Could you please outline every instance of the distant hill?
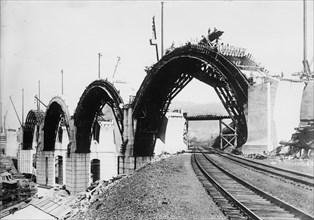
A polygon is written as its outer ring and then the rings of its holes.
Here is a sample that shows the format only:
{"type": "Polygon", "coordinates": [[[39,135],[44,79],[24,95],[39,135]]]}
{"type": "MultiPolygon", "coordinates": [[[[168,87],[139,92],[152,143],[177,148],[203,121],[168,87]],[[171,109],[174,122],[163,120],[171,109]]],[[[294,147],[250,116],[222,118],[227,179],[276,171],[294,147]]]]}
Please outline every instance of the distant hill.
{"type": "Polygon", "coordinates": [[[174,101],[170,106],[169,109],[182,109],[183,111],[188,113],[188,115],[211,114],[224,115],[228,115],[222,103],[204,103],[204,104],[189,102],[178,101],[174,101]]]}
{"type": "MultiPolygon", "coordinates": [[[[179,101],[175,101],[170,105],[169,110],[177,109],[181,109],[189,115],[215,114],[220,115],[228,115],[222,103],[204,103],[204,104],[189,102],[179,101]]],[[[218,121],[193,121],[189,123],[189,140],[193,139],[195,141],[202,141],[209,142],[213,140],[218,134],[219,132],[219,128],[218,121]]]]}

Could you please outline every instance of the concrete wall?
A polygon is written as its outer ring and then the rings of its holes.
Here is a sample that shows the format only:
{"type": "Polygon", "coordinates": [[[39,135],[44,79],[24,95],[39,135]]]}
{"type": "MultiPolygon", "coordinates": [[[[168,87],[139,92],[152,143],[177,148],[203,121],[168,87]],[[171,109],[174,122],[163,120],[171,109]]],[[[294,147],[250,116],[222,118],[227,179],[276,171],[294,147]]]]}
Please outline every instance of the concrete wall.
{"type": "Polygon", "coordinates": [[[289,140],[294,130],[299,124],[301,103],[304,84],[303,82],[283,81],[285,80],[280,81],[269,79],[264,83],[251,86],[248,92],[248,113],[247,117],[248,133],[248,139],[246,143],[242,148],[242,152],[245,154],[256,153],[262,153],[265,151],[272,151],[278,146],[281,140],[289,140]]]}
{"type": "MultiPolygon", "coordinates": [[[[58,133],[57,134],[55,146],[55,151],[54,153],[55,159],[59,156],[63,157],[62,158],[62,172],[61,177],[62,175],[62,181],[58,183],[61,185],[62,185],[66,183],[66,161],[67,151],[67,147],[70,141],[69,139],[69,135],[68,134],[65,126],[63,126],[62,129],[63,129],[62,142],[57,141],[59,140],[58,133]]],[[[57,173],[57,170],[56,171],[57,173]]]]}
{"type": "Polygon", "coordinates": [[[279,147],[279,142],[283,140],[287,141],[291,139],[291,135],[295,132],[294,128],[298,127],[300,122],[300,113],[302,97],[304,87],[304,83],[302,82],[281,81],[278,85],[275,98],[275,102],[273,116],[273,120],[275,124],[275,132],[272,137],[273,148],[279,147]]]}
{"type": "Polygon", "coordinates": [[[116,159],[118,159],[118,174],[130,174],[134,172],[135,170],[140,168],[151,161],[154,158],[152,157],[146,156],[148,157],[142,157],[124,156],[120,156],[116,159]]]}
{"type": "Polygon", "coordinates": [[[71,193],[77,193],[85,190],[89,185],[92,181],[91,172],[91,161],[94,159],[100,159],[100,179],[104,180],[108,180],[112,177],[117,175],[117,159],[119,147],[121,143],[121,135],[118,130],[116,123],[110,122],[100,122],[100,126],[99,143],[92,138],[90,148],[91,153],[75,153],[75,138],[72,142],[73,146],[72,145],[70,157],[66,157],[66,183],[67,189],[71,191],[71,193]]]}
{"type": "Polygon", "coordinates": [[[168,120],[165,133],[165,140],[164,144],[160,139],[157,139],[155,147],[154,152],[157,155],[163,153],[161,152],[175,153],[179,151],[186,150],[187,150],[187,146],[183,141],[183,133],[185,126],[185,120],[182,115],[181,113],[171,112],[170,112],[166,114],[167,120],[168,120]]]}
{"type": "Polygon", "coordinates": [[[18,153],[18,171],[21,173],[27,173],[32,174],[34,170],[33,165],[33,155],[36,154],[36,150],[24,150],[20,149],[18,153]]]}
{"type": "Polygon", "coordinates": [[[269,136],[268,131],[270,128],[271,123],[269,115],[270,111],[270,82],[262,84],[256,85],[249,87],[248,96],[248,116],[247,120],[248,134],[248,139],[246,143],[242,148],[243,153],[250,153],[254,151],[261,152],[268,149],[269,141],[269,136]]]}
{"type": "Polygon", "coordinates": [[[72,153],[71,156],[66,158],[66,164],[67,162],[66,171],[66,186],[68,190],[72,193],[77,193],[83,191],[85,191],[89,184],[90,180],[90,153],[72,153]]]}
{"type": "Polygon", "coordinates": [[[18,149],[19,144],[17,140],[17,132],[15,131],[7,130],[7,138],[6,151],[6,155],[9,156],[13,157],[17,157],[18,149]]]}
{"type": "Polygon", "coordinates": [[[104,180],[108,180],[112,177],[117,175],[117,162],[118,148],[115,143],[116,142],[115,137],[116,131],[115,126],[113,122],[100,122],[100,130],[99,143],[96,142],[98,141],[92,140],[91,145],[91,152],[90,157],[91,161],[94,159],[99,159],[100,161],[100,179],[104,180]]]}
{"type": "Polygon", "coordinates": [[[56,137],[55,147],[55,151],[42,151],[43,147],[43,140],[44,132],[41,132],[39,140],[40,139],[41,140],[39,146],[37,154],[36,170],[37,174],[36,176],[37,178],[37,183],[44,185],[52,186],[56,184],[56,172],[57,174],[61,170],[57,169],[56,164],[56,160],[58,156],[62,156],[62,172],[61,177],[62,175],[62,181],[58,183],[61,184],[66,184],[67,169],[66,171],[67,161],[66,159],[67,155],[67,147],[69,143],[70,140],[65,127],[62,127],[63,131],[62,140],[62,142],[59,142],[58,133],[56,137]]]}
{"type": "MultiPolygon", "coordinates": [[[[20,173],[28,173],[32,174],[34,170],[33,163],[34,162],[33,159],[34,159],[33,155],[36,154],[36,149],[38,144],[37,141],[36,137],[37,137],[37,130],[35,127],[33,134],[33,138],[32,149],[30,150],[22,150],[22,144],[23,140],[22,136],[20,137],[16,137],[15,142],[17,143],[15,144],[20,144],[21,146],[18,150],[17,154],[18,160],[18,169],[20,173]]],[[[37,154],[36,158],[38,156],[37,154]]]]}
{"type": "Polygon", "coordinates": [[[6,135],[3,131],[2,134],[0,131],[0,155],[5,154],[7,141],[6,135]]]}
{"type": "Polygon", "coordinates": [[[302,96],[302,102],[300,112],[300,119],[301,121],[306,120],[313,120],[314,118],[314,112],[313,108],[314,108],[313,102],[314,98],[314,81],[309,81],[307,83],[302,96]]]}
{"type": "Polygon", "coordinates": [[[43,185],[53,186],[55,183],[55,158],[54,151],[40,151],[38,152],[37,153],[37,159],[36,164],[37,170],[36,168],[37,174],[37,183],[43,185]]]}

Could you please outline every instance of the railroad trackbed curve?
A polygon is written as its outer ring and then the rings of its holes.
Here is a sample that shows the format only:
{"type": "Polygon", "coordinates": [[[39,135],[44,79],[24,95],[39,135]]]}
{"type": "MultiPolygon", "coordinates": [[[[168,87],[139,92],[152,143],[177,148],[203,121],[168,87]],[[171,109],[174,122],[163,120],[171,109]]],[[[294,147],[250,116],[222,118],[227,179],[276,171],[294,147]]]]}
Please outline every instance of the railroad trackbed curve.
{"type": "Polygon", "coordinates": [[[260,173],[294,185],[297,186],[302,187],[305,189],[312,191],[314,190],[314,176],[309,175],[289,170],[276,167],[264,164],[235,156],[229,154],[216,151],[214,151],[216,154],[226,159],[236,163],[245,168],[256,171],[260,173]]]}
{"type": "Polygon", "coordinates": [[[220,208],[225,215],[230,219],[286,219],[284,220],[293,219],[314,219],[314,217],[291,205],[257,188],[235,176],[219,166],[207,156],[203,153],[199,154],[192,154],[192,166],[200,180],[203,184],[205,188],[212,197],[214,201],[220,208]]]}

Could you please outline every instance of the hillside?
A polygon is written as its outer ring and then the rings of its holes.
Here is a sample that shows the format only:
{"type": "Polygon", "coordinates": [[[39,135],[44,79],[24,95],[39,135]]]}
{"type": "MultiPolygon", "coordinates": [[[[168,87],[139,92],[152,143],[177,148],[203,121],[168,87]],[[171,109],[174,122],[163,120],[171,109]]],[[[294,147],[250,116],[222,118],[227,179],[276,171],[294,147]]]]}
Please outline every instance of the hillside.
{"type": "Polygon", "coordinates": [[[183,111],[188,113],[188,115],[208,114],[214,114],[223,115],[227,115],[227,113],[224,107],[221,103],[204,103],[204,104],[189,102],[179,101],[175,101],[173,102],[172,102],[169,108],[170,109],[182,109],[183,111]]]}

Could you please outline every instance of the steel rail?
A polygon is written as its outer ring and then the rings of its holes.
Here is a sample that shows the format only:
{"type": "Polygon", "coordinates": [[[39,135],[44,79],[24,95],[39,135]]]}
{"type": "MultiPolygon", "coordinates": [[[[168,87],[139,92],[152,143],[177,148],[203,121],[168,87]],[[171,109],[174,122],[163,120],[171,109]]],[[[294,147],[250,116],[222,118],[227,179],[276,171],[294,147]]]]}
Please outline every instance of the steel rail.
{"type": "Polygon", "coordinates": [[[309,175],[293,171],[280,168],[279,168],[265,164],[260,163],[253,161],[248,160],[243,158],[236,157],[238,159],[234,159],[236,158],[234,156],[227,154],[229,156],[224,155],[223,153],[217,152],[215,152],[219,155],[223,157],[238,163],[242,164],[246,166],[249,166],[255,169],[256,169],[282,177],[293,181],[299,183],[309,186],[314,187],[314,182],[310,182],[305,180],[299,179],[297,178],[301,177],[310,178],[308,179],[314,180],[314,176],[309,175]],[[249,164],[246,163],[251,163],[266,167],[272,169],[277,170],[275,171],[273,171],[249,164]],[[285,172],[291,174],[299,176],[297,177],[287,176],[287,175],[276,172],[277,171],[278,171],[285,172]],[[230,158],[233,157],[234,157],[234,158],[230,158]],[[241,160],[243,161],[238,161],[241,160]],[[246,162],[241,162],[244,161],[246,162]]]}
{"type": "Polygon", "coordinates": [[[226,190],[216,181],[210,176],[206,170],[202,167],[194,154],[194,159],[197,165],[206,178],[223,194],[228,198],[232,201],[231,202],[235,203],[238,208],[248,216],[253,219],[260,220],[262,219],[260,218],[254,213],[239,201],[226,190]]]}
{"type": "Polygon", "coordinates": [[[221,171],[233,179],[239,182],[239,183],[253,191],[267,200],[270,201],[290,213],[296,215],[296,217],[306,220],[313,220],[314,216],[312,216],[309,214],[304,212],[297,208],[293,206],[288,204],[280,199],[276,197],[264,192],[258,188],[244,181],[237,177],[218,165],[211,159],[205,154],[203,152],[204,157],[212,164],[221,171]]]}

